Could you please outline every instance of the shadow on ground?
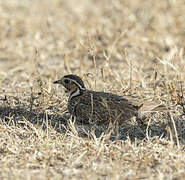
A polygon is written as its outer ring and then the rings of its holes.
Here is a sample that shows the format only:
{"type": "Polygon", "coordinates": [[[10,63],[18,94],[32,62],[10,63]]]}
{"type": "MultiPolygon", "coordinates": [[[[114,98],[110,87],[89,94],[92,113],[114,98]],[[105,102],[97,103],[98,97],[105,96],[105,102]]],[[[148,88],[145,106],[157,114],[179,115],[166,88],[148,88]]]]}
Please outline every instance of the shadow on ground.
{"type": "MultiPolygon", "coordinates": [[[[23,105],[13,106],[15,107],[7,106],[2,106],[1,104],[0,109],[0,123],[6,122],[6,124],[11,125],[16,125],[18,124],[24,126],[24,121],[28,121],[33,124],[40,126],[44,131],[47,127],[47,125],[52,126],[54,130],[55,130],[60,133],[64,133],[66,132],[67,122],[70,117],[70,116],[67,112],[62,114],[57,113],[52,111],[52,107],[48,110],[43,111],[41,110],[34,110],[30,111],[29,109],[30,108],[23,105]]],[[[150,125],[143,123],[135,125],[136,124],[130,124],[120,127],[119,132],[119,137],[117,136],[112,135],[111,138],[113,140],[118,138],[119,139],[124,140],[128,138],[128,137],[133,141],[137,139],[141,140],[146,139],[147,139],[147,137],[153,138],[151,137],[169,138],[169,131],[168,133],[167,128],[169,125],[169,118],[167,115],[163,114],[164,115],[158,114],[156,118],[156,114],[152,116],[145,117],[145,122],[148,117],[147,121],[151,121],[150,125]],[[157,119],[160,123],[156,122],[157,119]]],[[[176,126],[178,137],[181,143],[185,144],[185,118],[184,118],[180,116],[176,116],[174,120],[176,124],[176,126]]],[[[96,134],[98,136],[102,133],[98,132],[96,134]]]]}
{"type": "Polygon", "coordinates": [[[67,121],[69,118],[70,117],[68,113],[61,114],[57,113],[50,113],[49,111],[35,110],[30,111],[26,106],[13,106],[15,107],[7,106],[0,106],[0,119],[1,119],[0,123],[5,122],[9,125],[24,125],[26,120],[33,124],[38,125],[36,126],[41,126],[44,131],[47,127],[47,125],[52,126],[57,132],[61,133],[65,133],[65,128],[67,125],[67,121]]]}

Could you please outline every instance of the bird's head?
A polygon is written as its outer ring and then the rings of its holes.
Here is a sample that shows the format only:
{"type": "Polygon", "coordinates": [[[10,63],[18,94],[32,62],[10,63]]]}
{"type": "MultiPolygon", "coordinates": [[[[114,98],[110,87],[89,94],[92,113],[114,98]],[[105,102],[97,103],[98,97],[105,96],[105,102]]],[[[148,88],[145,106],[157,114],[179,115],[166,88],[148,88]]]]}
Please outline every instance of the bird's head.
{"type": "Polygon", "coordinates": [[[59,84],[63,85],[66,89],[66,91],[70,94],[70,98],[71,98],[78,95],[83,91],[86,90],[82,79],[79,76],[72,74],[68,75],[66,75],[62,77],[62,78],[58,80],[53,82],[55,84],[59,84]]]}

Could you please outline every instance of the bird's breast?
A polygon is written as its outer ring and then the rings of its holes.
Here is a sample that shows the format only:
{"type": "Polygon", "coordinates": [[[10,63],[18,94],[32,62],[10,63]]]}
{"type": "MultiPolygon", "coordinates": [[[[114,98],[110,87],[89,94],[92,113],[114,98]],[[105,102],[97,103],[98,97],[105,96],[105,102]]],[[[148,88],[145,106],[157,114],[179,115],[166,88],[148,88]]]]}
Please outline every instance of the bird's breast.
{"type": "Polygon", "coordinates": [[[70,114],[75,115],[75,108],[79,102],[78,103],[78,99],[74,97],[74,98],[69,99],[68,102],[68,110],[70,114]]]}

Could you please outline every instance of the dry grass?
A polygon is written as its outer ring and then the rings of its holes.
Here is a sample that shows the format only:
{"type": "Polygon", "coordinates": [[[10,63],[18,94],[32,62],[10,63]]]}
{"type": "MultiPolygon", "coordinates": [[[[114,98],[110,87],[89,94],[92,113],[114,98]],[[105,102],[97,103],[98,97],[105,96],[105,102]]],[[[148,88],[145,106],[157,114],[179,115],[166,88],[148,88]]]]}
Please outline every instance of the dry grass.
{"type": "Polygon", "coordinates": [[[30,0],[0,0],[0,93],[0,179],[141,179],[183,179],[185,175],[185,100],[183,96],[184,92],[185,66],[185,11],[185,4],[184,0],[145,1],[141,0],[132,1],[128,0],[87,0],[68,0],[64,1],[56,0],[50,1],[30,0]],[[53,85],[52,81],[68,73],[79,74],[84,80],[87,87],[91,89],[111,92],[121,95],[128,95],[136,97],[142,101],[159,101],[167,107],[168,112],[149,112],[144,114],[145,118],[143,124],[123,128],[123,139],[111,141],[108,135],[97,137],[92,134],[90,138],[79,137],[75,130],[68,130],[67,121],[69,116],[66,112],[67,97],[61,89],[53,85]]]}

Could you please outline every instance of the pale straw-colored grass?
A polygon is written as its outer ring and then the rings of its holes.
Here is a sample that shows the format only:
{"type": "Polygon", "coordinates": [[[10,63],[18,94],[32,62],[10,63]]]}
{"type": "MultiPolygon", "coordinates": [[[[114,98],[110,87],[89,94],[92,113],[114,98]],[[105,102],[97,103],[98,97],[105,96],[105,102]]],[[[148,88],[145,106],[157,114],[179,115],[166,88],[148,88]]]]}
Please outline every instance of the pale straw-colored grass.
{"type": "Polygon", "coordinates": [[[133,1],[127,0],[87,0],[55,0],[51,1],[31,0],[0,0],[0,101],[0,179],[183,179],[185,175],[185,154],[184,150],[185,136],[185,102],[184,98],[185,60],[185,10],[184,0],[174,0],[152,1],[137,0],[133,1]],[[141,122],[127,126],[121,127],[122,135],[118,138],[112,138],[110,133],[101,134],[98,138],[94,131],[90,132],[86,131],[86,137],[80,136],[72,121],[68,124],[70,117],[66,111],[67,97],[61,87],[53,85],[52,82],[62,76],[69,73],[73,73],[82,77],[87,88],[100,91],[104,91],[137,97],[137,101],[158,102],[166,108],[166,112],[154,112],[150,109],[141,115],[141,122]]]}

